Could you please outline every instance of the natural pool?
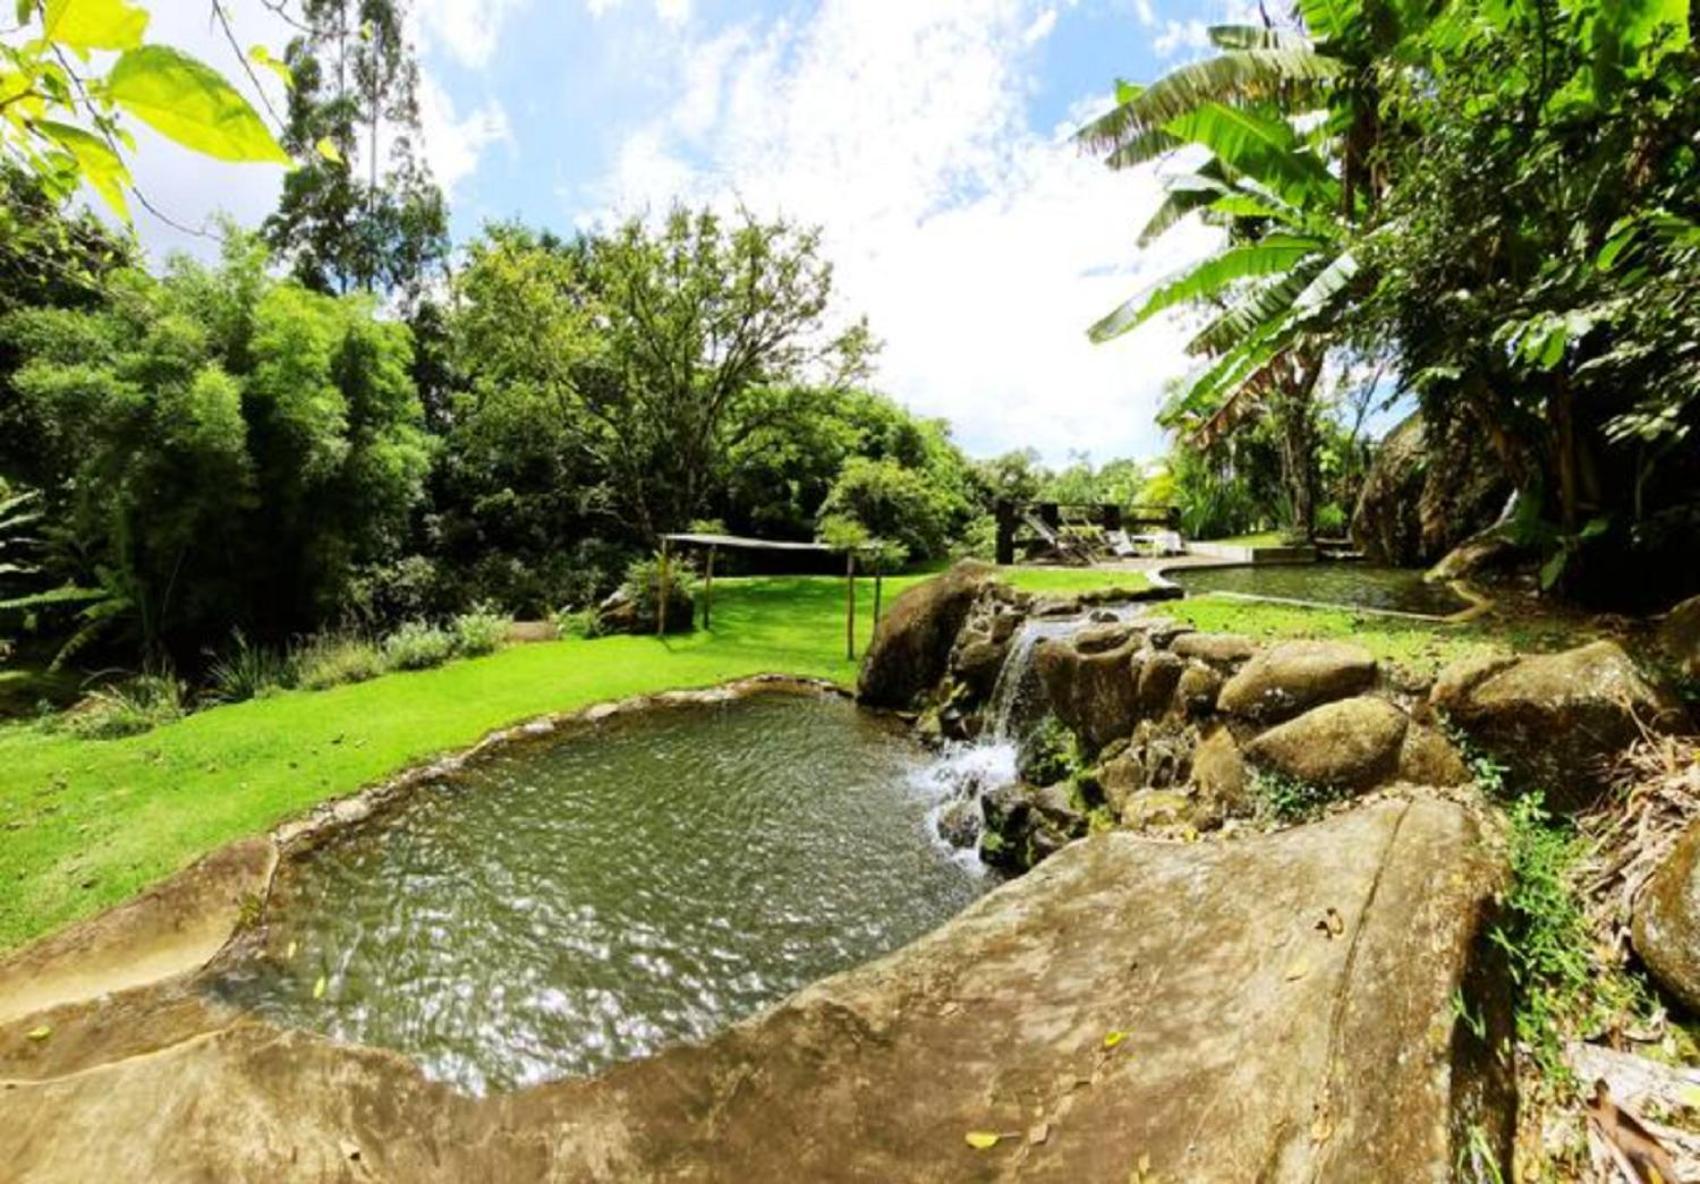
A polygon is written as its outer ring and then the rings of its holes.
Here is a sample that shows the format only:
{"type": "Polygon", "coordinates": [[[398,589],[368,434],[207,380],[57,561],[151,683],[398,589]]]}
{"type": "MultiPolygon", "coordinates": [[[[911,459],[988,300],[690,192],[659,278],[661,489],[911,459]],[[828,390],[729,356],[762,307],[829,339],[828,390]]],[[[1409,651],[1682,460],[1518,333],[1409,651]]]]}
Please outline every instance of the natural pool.
{"type": "Polygon", "coordinates": [[[222,978],[214,989],[279,1023],[405,1052],[434,1077],[480,1093],[585,1073],[716,1031],[807,983],[894,949],[958,912],[987,886],[977,869],[952,859],[931,836],[924,753],[889,726],[833,696],[763,693],[717,704],[693,704],[614,716],[582,734],[502,749],[450,780],[421,786],[393,810],[312,853],[281,875],[268,910],[264,954],[222,978]]]}
{"type": "Polygon", "coordinates": [[[1325,561],[1300,564],[1244,564],[1218,567],[1174,568],[1162,574],[1189,593],[1222,592],[1436,616],[1449,616],[1471,606],[1444,584],[1424,582],[1422,570],[1387,567],[1352,561],[1325,561]]]}

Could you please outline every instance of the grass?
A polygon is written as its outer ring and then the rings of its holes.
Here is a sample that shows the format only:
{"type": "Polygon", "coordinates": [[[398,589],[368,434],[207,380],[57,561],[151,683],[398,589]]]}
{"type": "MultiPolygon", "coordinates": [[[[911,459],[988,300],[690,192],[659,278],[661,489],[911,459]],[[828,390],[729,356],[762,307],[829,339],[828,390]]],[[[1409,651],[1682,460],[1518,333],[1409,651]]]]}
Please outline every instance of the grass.
{"type": "Polygon", "coordinates": [[[1266,531],[1255,533],[1201,541],[1218,545],[1257,548],[1269,548],[1289,546],[1279,531],[1266,531]]]}
{"type": "Polygon", "coordinates": [[[1007,567],[1000,570],[1000,577],[1006,582],[1020,589],[1037,594],[1066,595],[1108,589],[1127,591],[1140,591],[1150,586],[1147,577],[1141,571],[1116,569],[1094,568],[1007,567]]]}
{"type": "MultiPolygon", "coordinates": [[[[844,655],[844,587],[837,578],[775,577],[716,581],[713,631],[672,637],[573,638],[505,649],[488,656],[314,691],[296,690],[202,711],[144,735],[92,742],[22,724],[0,727],[0,949],[6,949],[126,898],[225,842],[261,831],[324,800],[345,795],[435,755],[469,745],[487,731],[528,717],[670,688],[703,686],[757,673],[780,672],[852,683],[857,666],[844,655]]],[[[1048,592],[1144,585],[1138,572],[1018,569],[1006,576],[1019,587],[1048,592]]],[[[872,580],[859,580],[858,653],[871,635],[872,580]]],[[[886,600],[925,577],[900,576],[885,580],[886,600]]]]}
{"type": "MultiPolygon", "coordinates": [[[[1430,675],[1452,662],[1469,657],[1535,647],[1519,645],[1519,638],[1491,625],[1442,625],[1340,609],[1316,608],[1223,597],[1205,596],[1163,603],[1154,610],[1201,630],[1240,633],[1257,640],[1304,638],[1348,641],[1363,646],[1380,660],[1430,675]]],[[[1566,644],[1578,644],[1573,636],[1566,644]]]]}

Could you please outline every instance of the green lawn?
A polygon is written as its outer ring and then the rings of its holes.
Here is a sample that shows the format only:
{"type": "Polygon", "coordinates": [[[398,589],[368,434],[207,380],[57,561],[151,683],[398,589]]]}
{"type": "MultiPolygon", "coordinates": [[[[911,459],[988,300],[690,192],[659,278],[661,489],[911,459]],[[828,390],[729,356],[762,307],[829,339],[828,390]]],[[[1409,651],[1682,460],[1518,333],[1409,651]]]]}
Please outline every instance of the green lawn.
{"type": "MultiPolygon", "coordinates": [[[[836,577],[717,580],[713,631],[669,639],[618,637],[517,646],[488,657],[317,692],[300,691],[201,712],[145,735],[112,741],[82,740],[20,724],[0,729],[0,950],[124,899],[227,841],[263,830],[323,800],[344,795],[439,753],[467,746],[492,729],[536,715],[671,688],[704,686],[755,673],[780,672],[852,682],[856,667],[844,654],[844,587],[836,577]]],[[[1041,593],[1145,585],[1139,573],[1011,568],[1006,579],[1041,593]]],[[[872,583],[859,580],[859,653],[871,630],[872,583]]],[[[887,578],[887,597],[925,577],[887,578]]]]}
{"type": "Polygon", "coordinates": [[[1267,531],[1263,532],[1201,541],[1219,545],[1254,548],[1274,548],[1288,545],[1279,531],[1267,531]]]}

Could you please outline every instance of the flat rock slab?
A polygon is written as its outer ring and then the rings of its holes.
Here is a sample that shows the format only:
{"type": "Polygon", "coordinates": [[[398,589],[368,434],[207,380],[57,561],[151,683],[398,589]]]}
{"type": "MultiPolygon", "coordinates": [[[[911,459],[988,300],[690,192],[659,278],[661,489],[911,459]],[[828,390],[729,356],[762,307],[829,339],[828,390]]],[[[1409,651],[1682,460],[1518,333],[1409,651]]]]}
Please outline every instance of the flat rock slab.
{"type": "Polygon", "coordinates": [[[1446,1181],[1471,1130],[1503,1149],[1511,1116],[1507,1085],[1488,1050],[1507,1024],[1503,979],[1490,972],[1485,934],[1501,872],[1465,811],[1441,800],[1386,801],[1279,835],[1222,843],[1166,844],[1115,832],[1073,844],[1025,877],[993,892],[944,927],[876,963],[826,980],[701,1046],[683,1047],[596,1077],[478,1101],[425,1081],[401,1058],[245,1021],[54,1078],[0,1082],[0,1159],[11,1179],[30,1181],[142,1180],[687,1181],[1125,1181],[1142,1161],[1156,1180],[1446,1181]],[[1479,1043],[1451,1001],[1456,990],[1488,1032],[1479,1043]],[[1001,1136],[985,1151],[968,1145],[969,1131],[1001,1136]]]}

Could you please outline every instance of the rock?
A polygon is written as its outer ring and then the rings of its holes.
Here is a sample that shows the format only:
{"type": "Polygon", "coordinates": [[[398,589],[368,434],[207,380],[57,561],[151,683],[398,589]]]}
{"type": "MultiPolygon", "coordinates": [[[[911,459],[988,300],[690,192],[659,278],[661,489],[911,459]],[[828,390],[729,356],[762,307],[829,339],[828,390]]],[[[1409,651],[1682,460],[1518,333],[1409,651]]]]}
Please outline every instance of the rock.
{"type": "Polygon", "coordinates": [[[1232,733],[1226,727],[1218,727],[1201,741],[1192,754],[1190,778],[1198,796],[1213,815],[1222,818],[1250,813],[1252,808],[1249,772],[1243,755],[1232,733]]]}
{"type": "Polygon", "coordinates": [[[1640,734],[1640,727],[1670,727],[1680,718],[1673,704],[1643,679],[1619,645],[1604,640],[1556,654],[1527,656],[1497,667],[1483,662],[1443,672],[1431,695],[1431,703],[1474,741],[1507,767],[1517,787],[1544,791],[1551,807],[1565,812],[1590,806],[1608,786],[1607,762],[1640,734]]]}
{"type": "Polygon", "coordinates": [[[1398,757],[1397,779],[1413,785],[1444,787],[1463,785],[1473,781],[1473,775],[1463,757],[1452,743],[1437,729],[1413,722],[1408,729],[1398,757]]]}
{"type": "Polygon", "coordinates": [[[1394,774],[1409,722],[1405,713],[1388,701],[1366,695],[1321,705],[1252,739],[1245,747],[1246,756],[1254,763],[1310,785],[1339,789],[1366,790],[1394,774]]]}
{"type": "Polygon", "coordinates": [[[1441,582],[1465,579],[1480,579],[1502,575],[1529,562],[1530,553],[1508,539],[1495,528],[1463,541],[1448,552],[1427,572],[1424,579],[1441,582]]]}
{"type": "Polygon", "coordinates": [[[1211,667],[1199,662],[1191,662],[1181,674],[1175,693],[1175,705],[1182,714],[1194,718],[1207,716],[1214,712],[1224,680],[1221,674],[1211,667]]]}
{"type": "Polygon", "coordinates": [[[1192,799],[1183,791],[1163,789],[1146,789],[1131,795],[1118,815],[1121,824],[1130,829],[1143,832],[1164,831],[1180,828],[1198,829],[1194,816],[1192,799]]]}
{"type": "Polygon", "coordinates": [[[1171,651],[1184,658],[1194,658],[1219,668],[1231,668],[1251,658],[1256,652],[1256,645],[1248,638],[1238,634],[1195,632],[1176,636],[1170,644],[1171,651]]]}
{"type": "Polygon", "coordinates": [[[1007,641],[1001,645],[988,637],[964,635],[965,639],[953,650],[950,661],[951,672],[967,687],[975,700],[982,700],[991,693],[1008,650],[1007,641]]]}
{"type": "Polygon", "coordinates": [[[858,682],[858,700],[868,706],[901,709],[915,708],[920,698],[934,688],[945,671],[950,651],[980,588],[996,574],[994,566],[965,559],[941,575],[910,588],[894,599],[881,618],[862,665],[858,682]]]}
{"type": "Polygon", "coordinates": [[[1633,918],[1633,938],[1636,951],[1659,983],[1691,1011],[1700,1010],[1700,874],[1700,822],[1692,824],[1652,876],[1636,902],[1633,918]]]}
{"type": "Polygon", "coordinates": [[[964,849],[973,847],[978,840],[981,829],[980,810],[974,798],[964,796],[954,799],[941,809],[936,818],[936,827],[939,838],[951,846],[964,849]]]}
{"type": "Polygon", "coordinates": [[[1151,618],[1145,629],[1146,636],[1152,648],[1163,649],[1170,648],[1177,639],[1196,632],[1191,626],[1163,617],[1151,618]]]}
{"type": "Polygon", "coordinates": [[[1320,703],[1359,694],[1374,685],[1378,664],[1368,651],[1352,644],[1330,641],[1290,641],[1264,651],[1247,663],[1223,688],[1217,704],[1220,710],[1255,721],[1274,722],[1286,719],[1320,703]]]}
{"type": "MultiPolygon", "coordinates": [[[[1176,844],[1113,831],[1070,845],[1027,876],[989,892],[948,923],[879,960],[817,982],[738,1025],[598,1075],[474,1098],[429,1080],[399,1056],[205,1011],[200,1031],[153,1032],[142,1056],[111,1056],[80,1071],[37,1077],[16,1054],[2,1075],[0,1157],[9,1178],[41,1184],[94,1181],[315,1180],[510,1181],[944,1181],[971,1180],[1126,1181],[1133,1164],[1160,1181],[1447,1181],[1471,1142],[1483,1145],[1507,1180],[1514,1097],[1496,1048],[1510,1038],[1508,991],[1487,939],[1503,874],[1464,810],[1443,801],[1384,802],[1309,826],[1228,843],[1176,844]],[[966,1131],[1026,1132],[1045,1123],[1046,1139],[1010,1138],[983,1152],[964,1144],[966,1131]]],[[[58,1019],[50,1046],[83,1030],[110,1039],[135,1031],[115,999],[108,1013],[58,1019]]]]}
{"type": "Polygon", "coordinates": [[[1064,640],[1044,639],[1035,646],[1033,660],[1053,712],[1094,751],[1128,734],[1137,718],[1137,687],[1132,664],[1136,643],[1128,639],[1119,648],[1086,653],[1064,640]]]}
{"type": "Polygon", "coordinates": [[[1155,718],[1165,714],[1172,702],[1179,682],[1186,667],[1184,660],[1168,651],[1155,651],[1145,655],[1139,667],[1137,687],[1137,711],[1142,718],[1155,718]]]}
{"type": "Polygon", "coordinates": [[[1469,422],[1461,418],[1439,433],[1429,431],[1422,413],[1417,411],[1392,430],[1380,444],[1351,519],[1351,536],[1370,560],[1404,567],[1431,564],[1477,531],[1492,525],[1511,493],[1511,484],[1483,437],[1469,422]]]}
{"type": "Polygon", "coordinates": [[[1087,831],[1087,822],[1066,783],[1040,789],[1014,782],[980,796],[982,819],[980,850],[982,860],[992,866],[1015,872],[1026,872],[1087,831]]]}
{"type": "Polygon", "coordinates": [[[1680,602],[1666,614],[1658,629],[1657,636],[1659,644],[1680,675],[1688,679],[1700,679],[1700,595],[1680,602]]]}
{"type": "MultiPolygon", "coordinates": [[[[639,634],[655,632],[658,624],[654,610],[643,610],[625,587],[616,589],[596,607],[596,627],[603,634],[639,634]]],[[[670,581],[666,624],[668,634],[688,632],[694,630],[694,601],[689,591],[682,586],[670,581]]]]}
{"type": "Polygon", "coordinates": [[[1113,617],[1110,623],[1092,625],[1081,629],[1072,636],[1072,644],[1077,651],[1083,654],[1098,654],[1121,648],[1133,635],[1134,631],[1131,625],[1115,621],[1113,617]]]}

